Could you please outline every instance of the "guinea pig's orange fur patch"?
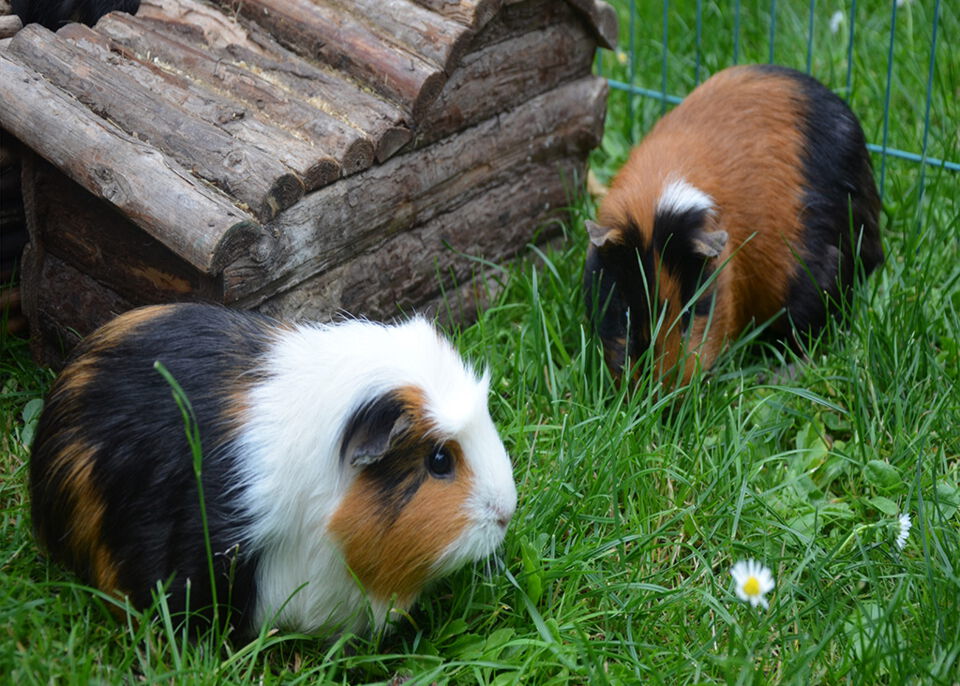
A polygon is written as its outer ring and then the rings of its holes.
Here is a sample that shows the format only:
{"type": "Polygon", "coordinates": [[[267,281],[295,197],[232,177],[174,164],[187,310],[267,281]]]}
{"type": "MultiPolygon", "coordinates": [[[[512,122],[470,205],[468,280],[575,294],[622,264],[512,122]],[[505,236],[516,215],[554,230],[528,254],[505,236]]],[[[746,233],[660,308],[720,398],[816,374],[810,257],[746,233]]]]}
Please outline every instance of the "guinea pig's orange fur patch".
{"type": "Polygon", "coordinates": [[[57,398],[65,401],[77,398],[96,376],[98,360],[94,357],[88,355],[73,362],[66,367],[57,380],[54,392],[57,398]]]}
{"type": "Polygon", "coordinates": [[[95,352],[99,350],[107,350],[120,343],[129,336],[142,324],[153,320],[174,308],[170,305],[155,305],[142,307],[127,311],[108,322],[101,327],[89,337],[89,349],[95,352]]]}
{"type": "MultiPolygon", "coordinates": [[[[795,84],[784,77],[743,66],[724,70],[693,91],[681,104],[659,121],[634,151],[614,179],[597,215],[600,224],[623,231],[634,225],[642,235],[642,244],[650,245],[657,203],[667,182],[681,178],[713,198],[715,209],[711,230],[725,230],[730,237],[715,265],[731,258],[717,276],[718,297],[706,345],[700,346],[704,322],[695,322],[687,349],[699,352],[699,363],[708,368],[726,341],[752,322],[762,323],[777,314],[785,302],[789,279],[796,267],[796,255],[803,259],[800,222],[803,189],[801,123],[804,101],[795,84]]],[[[662,329],[658,346],[669,351],[663,361],[676,357],[681,330],[669,331],[669,320],[662,329]]],[[[661,294],[671,298],[671,317],[676,318],[683,304],[678,301],[679,287],[670,287],[671,275],[663,273],[660,280],[661,294]]],[[[682,377],[688,379],[695,361],[688,360],[682,377]]]]}
{"type": "Polygon", "coordinates": [[[423,480],[412,497],[406,501],[395,517],[384,512],[383,498],[366,469],[359,473],[331,518],[328,528],[333,537],[340,542],[348,565],[369,595],[387,603],[395,598],[398,606],[409,607],[431,575],[435,564],[447,547],[455,541],[470,523],[465,505],[473,489],[473,476],[458,444],[452,440],[444,443],[454,461],[453,477],[436,479],[426,471],[426,458],[436,445],[434,426],[423,412],[425,397],[418,388],[403,388],[394,393],[402,400],[411,422],[410,428],[384,460],[409,460],[423,480]]]}
{"type": "Polygon", "coordinates": [[[71,509],[70,526],[66,533],[66,540],[62,542],[78,562],[80,567],[88,570],[89,580],[98,588],[108,593],[119,592],[119,573],[110,551],[103,542],[102,528],[105,506],[92,477],[94,450],[78,441],[73,441],[58,455],[54,468],[63,473],[62,495],[71,509]]]}
{"type": "Polygon", "coordinates": [[[427,399],[423,390],[415,386],[404,386],[395,390],[393,394],[401,403],[408,417],[412,422],[408,431],[408,436],[424,438],[432,437],[435,432],[435,427],[424,412],[424,408],[427,407],[427,399]]]}

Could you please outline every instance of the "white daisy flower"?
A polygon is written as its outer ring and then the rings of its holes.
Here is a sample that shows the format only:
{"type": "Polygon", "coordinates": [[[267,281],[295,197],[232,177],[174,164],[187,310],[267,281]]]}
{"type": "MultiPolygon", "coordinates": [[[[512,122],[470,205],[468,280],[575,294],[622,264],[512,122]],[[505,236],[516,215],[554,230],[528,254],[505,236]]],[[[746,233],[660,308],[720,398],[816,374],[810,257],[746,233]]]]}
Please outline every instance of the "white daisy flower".
{"type": "Polygon", "coordinates": [[[766,609],[769,605],[764,595],[773,589],[775,584],[771,571],[754,560],[738,561],[731,570],[736,586],[735,590],[738,598],[749,603],[754,607],[761,605],[766,609]]]}
{"type": "Polygon", "coordinates": [[[898,525],[899,523],[899,530],[895,541],[897,546],[900,550],[904,550],[912,524],[909,513],[900,514],[898,525]]]}

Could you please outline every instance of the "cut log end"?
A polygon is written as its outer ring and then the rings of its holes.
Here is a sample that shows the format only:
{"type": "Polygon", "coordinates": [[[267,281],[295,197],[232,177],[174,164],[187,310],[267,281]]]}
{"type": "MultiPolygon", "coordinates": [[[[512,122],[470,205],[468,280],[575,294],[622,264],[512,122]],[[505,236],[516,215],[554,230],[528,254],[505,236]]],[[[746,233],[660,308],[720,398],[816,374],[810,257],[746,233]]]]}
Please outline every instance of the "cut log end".
{"type": "Polygon", "coordinates": [[[441,72],[434,72],[427,77],[423,82],[412,104],[412,115],[415,120],[420,120],[440,94],[447,80],[445,74],[441,72]]]}
{"type": "Polygon", "coordinates": [[[339,179],[342,173],[341,164],[331,157],[321,157],[308,171],[303,179],[304,187],[307,192],[323,187],[339,179]]]}
{"type": "Polygon", "coordinates": [[[568,0],[571,4],[587,16],[594,27],[600,47],[613,50],[616,46],[618,33],[618,21],[616,11],[613,7],[601,0],[568,0]]]}
{"type": "Polygon", "coordinates": [[[376,151],[376,159],[378,163],[382,163],[391,157],[412,139],[412,133],[407,127],[391,127],[385,131],[378,143],[376,151]]]}
{"type": "Polygon", "coordinates": [[[261,204],[257,216],[262,221],[268,221],[276,216],[280,212],[294,205],[304,194],[306,190],[304,182],[295,173],[288,173],[280,176],[274,181],[267,196],[261,204]]]}
{"type": "Polygon", "coordinates": [[[475,34],[473,30],[468,30],[461,33],[454,41],[450,47],[447,59],[443,65],[441,65],[445,73],[450,76],[459,65],[462,58],[472,45],[475,34]]]}
{"type": "Polygon", "coordinates": [[[358,138],[348,147],[344,155],[342,166],[342,172],[344,176],[349,175],[368,168],[372,165],[375,152],[373,144],[368,138],[358,138]]]}
{"type": "Polygon", "coordinates": [[[224,233],[212,259],[212,273],[221,274],[225,268],[243,258],[249,258],[257,264],[267,263],[276,252],[277,244],[277,237],[262,226],[253,221],[240,221],[232,226],[224,233]]]}

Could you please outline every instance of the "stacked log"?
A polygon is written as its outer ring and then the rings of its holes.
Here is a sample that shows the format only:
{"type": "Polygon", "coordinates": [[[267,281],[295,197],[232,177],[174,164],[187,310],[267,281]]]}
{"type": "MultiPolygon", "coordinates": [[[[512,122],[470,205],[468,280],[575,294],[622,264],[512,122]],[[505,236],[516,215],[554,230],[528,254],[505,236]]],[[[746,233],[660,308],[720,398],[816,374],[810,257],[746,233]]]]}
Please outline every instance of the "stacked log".
{"type": "Polygon", "coordinates": [[[71,24],[54,33],[35,25],[23,28],[0,52],[0,121],[30,149],[22,174],[30,245],[24,259],[24,308],[30,316],[38,358],[55,364],[79,337],[121,310],[149,302],[203,299],[288,317],[323,317],[340,311],[380,318],[434,306],[446,296],[487,278],[477,266],[512,258],[529,242],[556,234],[553,214],[583,182],[587,154],[601,139],[606,82],[589,74],[596,45],[610,46],[616,30],[612,10],[597,0],[357,0],[347,3],[319,0],[143,0],[138,16],[110,13],[93,28],[71,24]]]}

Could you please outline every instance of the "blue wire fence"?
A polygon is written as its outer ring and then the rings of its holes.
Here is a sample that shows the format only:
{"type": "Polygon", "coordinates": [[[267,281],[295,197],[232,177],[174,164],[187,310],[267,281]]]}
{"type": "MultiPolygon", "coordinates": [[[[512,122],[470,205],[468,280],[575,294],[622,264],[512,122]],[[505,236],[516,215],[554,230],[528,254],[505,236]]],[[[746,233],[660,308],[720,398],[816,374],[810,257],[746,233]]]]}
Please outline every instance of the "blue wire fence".
{"type": "MultiPolygon", "coordinates": [[[[942,15],[941,0],[890,0],[886,31],[886,64],[877,63],[878,46],[873,46],[873,63],[866,64],[855,48],[859,40],[876,40],[884,28],[876,7],[864,10],[865,1],[849,0],[849,9],[831,12],[824,1],[807,0],[805,11],[798,13],[799,0],[778,5],[777,0],[758,0],[750,5],[752,23],[766,21],[766,51],[753,47],[752,61],[765,58],[772,63],[776,61],[778,47],[785,47],[776,18],[786,10],[790,11],[795,22],[805,21],[805,33],[801,26],[792,36],[794,54],[799,53],[798,32],[806,42],[804,63],[790,65],[825,80],[815,69],[815,46],[818,40],[817,19],[822,25],[824,13],[830,14],[830,32],[836,34],[843,23],[847,24],[842,95],[849,99],[856,77],[877,77],[884,72],[882,123],[879,142],[868,142],[868,148],[879,155],[878,180],[882,194],[886,183],[888,157],[918,163],[920,170],[919,188],[922,194],[927,167],[936,167],[960,172],[960,162],[929,154],[932,99],[938,88],[943,88],[936,76],[938,37],[942,15]],[[922,8],[906,7],[923,12],[919,29],[913,25],[913,15],[908,15],[910,45],[899,49],[910,49],[917,64],[925,63],[925,90],[922,113],[922,135],[918,149],[902,149],[890,143],[890,124],[892,95],[898,79],[895,51],[898,35],[898,10],[908,4],[922,4],[922,8]],[[861,38],[857,32],[858,21],[868,21],[872,32],[870,38],[861,38]],[[921,34],[926,55],[919,55],[912,37],[921,34]]],[[[611,88],[628,93],[627,116],[632,122],[635,115],[634,95],[659,101],[661,114],[672,104],[680,103],[682,97],[669,89],[670,66],[693,71],[693,87],[709,76],[705,63],[705,0],[681,2],[662,1],[659,21],[650,21],[650,12],[655,10],[652,0],[621,0],[629,7],[620,12],[621,22],[626,24],[626,41],[622,37],[618,54],[621,63],[626,62],[626,81],[612,73],[606,74],[611,88]],[[654,57],[648,59],[646,68],[640,73],[637,56],[641,47],[647,55],[659,49],[659,74],[653,68],[654,57]],[[683,21],[682,31],[670,32],[671,22],[683,21]],[[646,19],[639,18],[638,5],[645,1],[646,19]],[[692,32],[693,46],[688,44],[692,32]]],[[[736,64],[743,59],[742,35],[744,26],[743,0],[713,0],[708,6],[713,16],[732,17],[732,28],[727,20],[720,31],[729,30],[730,35],[718,37],[733,51],[726,64],[736,64]]],[[[598,56],[598,73],[604,75],[603,56],[598,56]]],[[[957,94],[940,92],[940,100],[955,98],[957,94]]],[[[957,128],[960,123],[948,119],[945,126],[957,128]]],[[[960,134],[947,131],[941,135],[946,138],[960,134]]]]}

